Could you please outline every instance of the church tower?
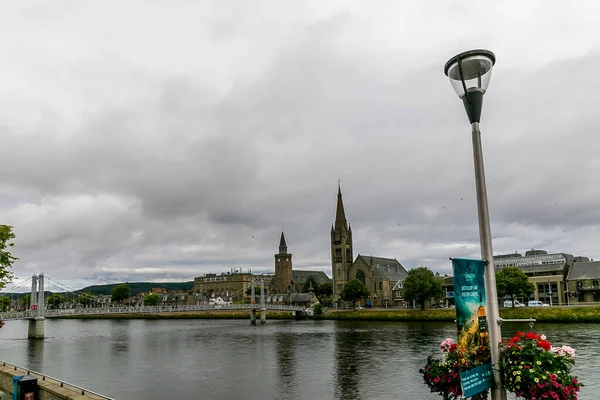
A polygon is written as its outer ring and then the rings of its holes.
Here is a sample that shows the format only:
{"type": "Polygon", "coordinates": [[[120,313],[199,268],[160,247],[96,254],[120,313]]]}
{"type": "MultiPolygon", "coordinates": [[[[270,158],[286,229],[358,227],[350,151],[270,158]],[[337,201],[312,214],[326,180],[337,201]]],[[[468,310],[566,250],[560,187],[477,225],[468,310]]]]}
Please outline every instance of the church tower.
{"type": "Polygon", "coordinates": [[[292,285],[292,254],[287,252],[287,246],[283,232],[282,231],[279,247],[279,253],[275,254],[275,274],[272,279],[271,290],[272,294],[286,294],[289,286],[292,285]]]}
{"type": "Polygon", "coordinates": [[[336,216],[335,222],[332,226],[331,231],[331,246],[333,289],[333,300],[337,299],[344,286],[349,281],[348,273],[353,261],[352,238],[352,233],[351,228],[346,219],[344,210],[340,185],[338,184],[338,190],[336,216]]]}

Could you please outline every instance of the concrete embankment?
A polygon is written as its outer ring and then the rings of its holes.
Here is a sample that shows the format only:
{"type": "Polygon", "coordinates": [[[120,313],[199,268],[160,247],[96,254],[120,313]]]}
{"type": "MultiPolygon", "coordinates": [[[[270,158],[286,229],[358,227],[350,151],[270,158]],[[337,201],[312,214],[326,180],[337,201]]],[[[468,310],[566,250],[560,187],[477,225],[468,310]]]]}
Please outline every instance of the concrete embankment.
{"type": "MultiPolygon", "coordinates": [[[[428,321],[451,322],[455,321],[455,309],[428,309],[424,310],[414,309],[379,308],[355,310],[345,309],[326,308],[324,313],[314,319],[331,320],[403,321],[428,321]]],[[[567,323],[571,322],[600,323],[600,305],[592,306],[568,306],[504,308],[500,308],[500,317],[507,319],[520,319],[533,318],[540,322],[548,322],[567,323]]],[[[138,314],[125,314],[91,315],[63,318],[88,319],[246,319],[251,320],[248,311],[238,311],[224,310],[222,311],[178,312],[138,314]]],[[[267,314],[267,321],[277,319],[294,319],[291,312],[269,312],[267,314]]]]}
{"type": "Polygon", "coordinates": [[[20,376],[29,375],[37,379],[38,389],[35,398],[37,400],[112,400],[111,398],[94,393],[87,390],[51,377],[19,367],[13,365],[5,362],[0,362],[0,390],[12,398],[13,388],[13,376],[20,376]]]}

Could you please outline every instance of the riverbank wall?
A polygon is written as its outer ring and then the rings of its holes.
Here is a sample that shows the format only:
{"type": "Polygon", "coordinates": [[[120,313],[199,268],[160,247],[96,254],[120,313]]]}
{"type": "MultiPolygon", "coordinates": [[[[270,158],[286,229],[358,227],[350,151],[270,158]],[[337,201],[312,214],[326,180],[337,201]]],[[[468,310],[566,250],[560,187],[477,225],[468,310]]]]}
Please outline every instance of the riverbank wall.
{"type": "MultiPolygon", "coordinates": [[[[424,321],[455,322],[455,309],[429,309],[423,310],[411,309],[378,308],[357,310],[339,309],[325,309],[322,315],[315,317],[315,319],[330,320],[404,321],[424,321]]],[[[571,322],[586,323],[600,323],[600,307],[596,306],[576,307],[559,307],[534,307],[500,308],[500,317],[506,319],[523,319],[534,318],[537,322],[552,323],[567,323],[571,322]]],[[[180,312],[133,314],[88,315],[62,318],[91,319],[246,319],[250,319],[248,311],[236,311],[225,310],[221,311],[180,312]]],[[[295,319],[291,312],[267,312],[267,320],[295,319]]]]}
{"type": "Polygon", "coordinates": [[[13,377],[28,375],[37,378],[38,390],[35,396],[35,400],[112,400],[111,398],[95,393],[85,389],[56,379],[37,372],[32,371],[4,362],[0,362],[0,389],[4,394],[3,398],[12,398],[13,388],[13,377]]]}

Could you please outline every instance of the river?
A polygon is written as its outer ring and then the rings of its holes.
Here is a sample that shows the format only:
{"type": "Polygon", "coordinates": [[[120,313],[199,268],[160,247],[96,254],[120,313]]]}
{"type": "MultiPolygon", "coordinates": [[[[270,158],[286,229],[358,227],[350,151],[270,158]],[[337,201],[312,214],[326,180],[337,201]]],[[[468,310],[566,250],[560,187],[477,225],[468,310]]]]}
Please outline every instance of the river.
{"type": "MultiPolygon", "coordinates": [[[[435,353],[442,339],[455,336],[455,325],[450,323],[361,322],[339,321],[269,321],[264,325],[251,325],[248,320],[70,320],[50,319],[45,322],[46,340],[26,340],[27,321],[8,321],[0,331],[0,359],[50,375],[118,399],[129,400],[199,399],[208,400],[267,399],[301,400],[330,399],[361,399],[440,400],[439,396],[430,393],[424,384],[418,370],[424,363],[428,354],[435,353]]],[[[554,345],[569,344],[577,350],[575,372],[584,384],[580,398],[584,400],[598,399],[600,391],[600,371],[596,366],[600,333],[600,326],[592,324],[537,324],[533,331],[544,333],[554,345]]],[[[520,330],[529,330],[527,324],[503,326],[503,334],[508,335],[520,330]]]]}

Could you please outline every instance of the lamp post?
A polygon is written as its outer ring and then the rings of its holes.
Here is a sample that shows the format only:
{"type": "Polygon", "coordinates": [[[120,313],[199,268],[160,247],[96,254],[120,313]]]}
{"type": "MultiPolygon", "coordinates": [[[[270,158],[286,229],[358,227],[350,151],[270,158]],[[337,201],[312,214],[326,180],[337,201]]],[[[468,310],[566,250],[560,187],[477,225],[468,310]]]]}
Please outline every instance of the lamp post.
{"type": "Polygon", "coordinates": [[[477,201],[481,256],[486,262],[485,276],[486,304],[488,310],[490,347],[493,373],[495,384],[491,390],[492,400],[506,400],[506,392],[503,387],[499,366],[500,354],[498,345],[501,341],[501,335],[493,255],[484,167],[481,139],[481,133],[479,127],[483,97],[487,89],[491,75],[492,68],[495,63],[495,55],[487,50],[471,50],[459,54],[451,58],[444,66],[444,73],[448,76],[455,91],[463,103],[471,124],[477,201]]]}

